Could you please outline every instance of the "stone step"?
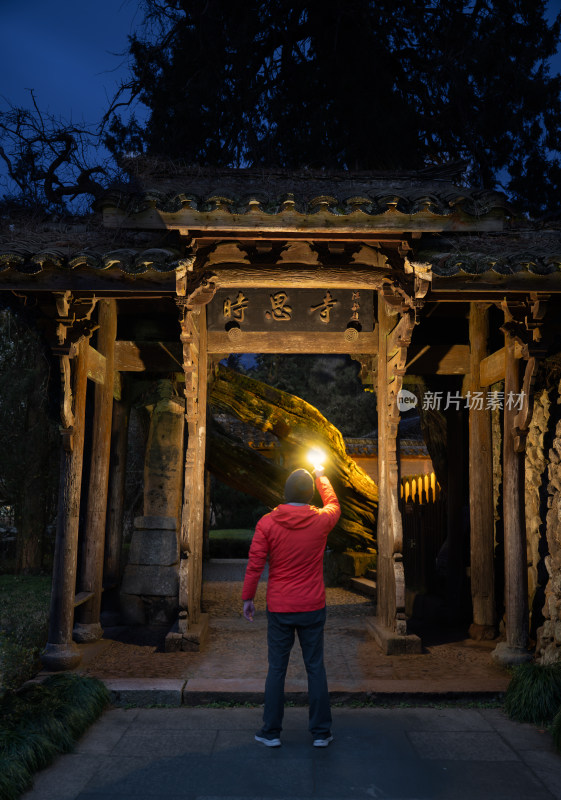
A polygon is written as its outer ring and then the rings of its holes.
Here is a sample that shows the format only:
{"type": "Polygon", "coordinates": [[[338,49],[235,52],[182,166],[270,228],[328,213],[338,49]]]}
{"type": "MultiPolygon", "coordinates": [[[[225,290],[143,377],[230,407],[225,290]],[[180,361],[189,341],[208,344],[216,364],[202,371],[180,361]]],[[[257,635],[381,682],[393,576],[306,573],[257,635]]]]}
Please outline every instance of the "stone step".
{"type": "Polygon", "coordinates": [[[376,582],[367,578],[361,577],[350,578],[349,587],[365,595],[374,597],[377,593],[377,589],[376,582]]]}
{"type": "Polygon", "coordinates": [[[368,569],[367,569],[362,577],[366,578],[367,579],[376,582],[377,578],[377,570],[375,569],[370,568],[368,569]]]}

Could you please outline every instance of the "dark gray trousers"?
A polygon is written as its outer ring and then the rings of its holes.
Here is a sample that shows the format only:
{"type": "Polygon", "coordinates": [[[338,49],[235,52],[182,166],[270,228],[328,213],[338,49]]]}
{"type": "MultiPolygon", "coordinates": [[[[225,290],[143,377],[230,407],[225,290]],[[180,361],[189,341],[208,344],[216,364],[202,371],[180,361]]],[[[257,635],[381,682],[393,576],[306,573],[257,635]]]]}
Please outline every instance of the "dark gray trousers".
{"type": "Polygon", "coordinates": [[[326,617],[326,607],[320,610],[304,612],[267,612],[268,622],[268,673],[266,681],[263,733],[277,736],[281,733],[284,710],[284,692],[285,678],[291,651],[297,632],[308,678],[309,714],[309,729],[314,737],[320,737],[330,733],[332,722],[326,674],[324,664],[324,628],[326,617]]]}

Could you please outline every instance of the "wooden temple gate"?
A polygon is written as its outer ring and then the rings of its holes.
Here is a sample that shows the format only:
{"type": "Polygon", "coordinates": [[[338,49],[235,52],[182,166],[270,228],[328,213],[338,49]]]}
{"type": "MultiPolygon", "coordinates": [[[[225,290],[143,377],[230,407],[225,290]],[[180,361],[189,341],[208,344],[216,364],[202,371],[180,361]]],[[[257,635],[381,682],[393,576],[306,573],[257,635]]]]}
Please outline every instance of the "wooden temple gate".
{"type": "MultiPolygon", "coordinates": [[[[377,532],[378,562],[378,607],[372,630],[387,654],[419,650],[421,641],[407,633],[397,440],[403,375],[464,376],[464,387],[473,398],[504,379],[505,398],[520,391],[519,374],[523,364],[523,403],[515,409],[505,402],[503,469],[507,641],[497,648],[497,657],[509,664],[527,657],[528,631],[525,546],[523,453],[531,412],[531,389],[539,354],[545,298],[561,287],[523,262],[520,276],[511,277],[513,270],[494,271],[501,258],[514,260],[521,244],[505,230],[507,215],[497,194],[460,191],[448,183],[429,184],[423,178],[270,176],[265,183],[250,171],[165,173],[165,168],[145,180],[146,195],[109,194],[101,203],[104,225],[111,242],[84,246],[84,235],[76,231],[76,245],[52,243],[57,230],[43,248],[2,244],[0,289],[34,296],[53,338],[53,352],[59,357],[62,377],[61,427],[63,450],[49,639],[43,660],[50,669],[72,668],[81,658],[73,642],[100,638],[101,590],[114,591],[119,577],[118,553],[122,524],[127,412],[121,397],[121,380],[125,372],[182,370],[185,383],[186,440],[182,507],[178,536],[177,593],[178,617],[169,642],[178,649],[197,649],[204,641],[208,621],[201,612],[207,384],[209,361],[231,353],[348,353],[360,360],[376,390],[378,411],[379,497],[377,532]],[[139,316],[154,313],[179,320],[180,342],[131,341],[117,335],[126,304],[139,316]],[[78,551],[87,379],[96,382],[89,484],[79,566],[78,551]],[[497,341],[498,327],[489,331],[490,310],[501,309],[504,345],[488,355],[488,341],[497,341]],[[443,323],[423,335],[424,320],[441,312],[443,323]],[[456,323],[465,321],[467,307],[469,330],[461,341],[454,340],[456,323]],[[307,309],[307,321],[287,313],[298,304],[307,309]],[[251,302],[260,311],[260,322],[248,323],[251,302]],[[479,267],[461,254],[475,249],[479,267]],[[342,314],[336,327],[331,325],[337,306],[342,314]],[[489,238],[494,252],[479,246],[489,238]],[[96,348],[89,342],[97,330],[96,348]]],[[[473,637],[495,636],[493,472],[490,413],[484,404],[469,409],[469,474],[473,637]]],[[[171,530],[165,518],[159,527],[171,530]]]]}

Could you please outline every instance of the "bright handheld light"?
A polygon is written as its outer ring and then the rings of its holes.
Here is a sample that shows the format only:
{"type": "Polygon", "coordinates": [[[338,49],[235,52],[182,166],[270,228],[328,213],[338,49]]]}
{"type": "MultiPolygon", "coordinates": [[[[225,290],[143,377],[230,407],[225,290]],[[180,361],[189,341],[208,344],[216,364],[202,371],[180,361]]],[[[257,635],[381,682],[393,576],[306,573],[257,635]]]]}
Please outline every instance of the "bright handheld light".
{"type": "Polygon", "coordinates": [[[317,447],[313,447],[307,454],[308,461],[313,465],[314,469],[323,467],[326,460],[326,455],[324,451],[317,447]]]}

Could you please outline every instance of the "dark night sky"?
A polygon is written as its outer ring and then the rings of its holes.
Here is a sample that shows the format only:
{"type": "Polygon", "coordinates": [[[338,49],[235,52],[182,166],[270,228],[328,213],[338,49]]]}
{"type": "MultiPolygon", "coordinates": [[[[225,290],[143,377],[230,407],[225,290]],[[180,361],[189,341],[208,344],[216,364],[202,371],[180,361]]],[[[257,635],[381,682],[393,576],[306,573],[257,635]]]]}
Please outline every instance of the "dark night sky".
{"type": "MultiPolygon", "coordinates": [[[[102,115],[109,97],[113,95],[119,79],[126,76],[123,57],[118,55],[127,47],[127,37],[141,21],[138,0],[10,0],[0,0],[0,96],[19,106],[31,106],[28,89],[33,88],[40,108],[51,112],[75,123],[96,123],[102,115]]],[[[561,10],[561,0],[549,0],[549,14],[551,18],[561,10]]],[[[552,61],[552,71],[561,73],[561,54],[552,61]]],[[[143,118],[142,106],[135,110],[143,118]]],[[[0,109],[5,108],[5,103],[0,100],[0,109]]]]}
{"type": "Polygon", "coordinates": [[[106,107],[107,97],[112,96],[120,78],[127,74],[123,66],[124,59],[117,54],[124,51],[127,45],[127,35],[132,32],[141,19],[137,0],[16,0],[0,0],[0,95],[17,105],[30,106],[30,94],[25,90],[33,88],[40,108],[76,122],[96,123],[106,107]]]}

